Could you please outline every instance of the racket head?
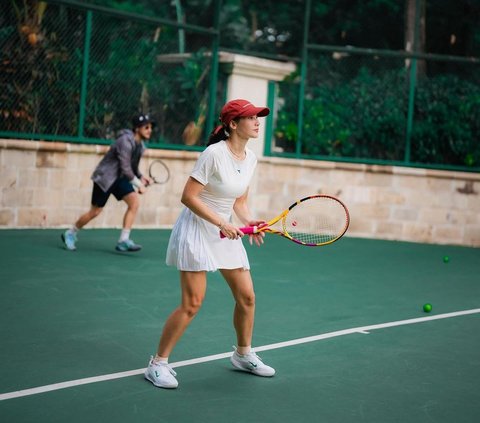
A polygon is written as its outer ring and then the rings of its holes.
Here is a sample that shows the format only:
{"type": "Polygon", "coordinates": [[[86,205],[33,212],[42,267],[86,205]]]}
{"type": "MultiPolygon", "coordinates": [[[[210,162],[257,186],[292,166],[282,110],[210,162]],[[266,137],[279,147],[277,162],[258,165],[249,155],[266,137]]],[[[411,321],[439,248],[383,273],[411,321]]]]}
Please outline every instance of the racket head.
{"type": "Polygon", "coordinates": [[[152,180],[157,184],[165,184],[170,178],[170,173],[169,169],[165,163],[161,159],[156,159],[150,164],[149,169],[149,175],[152,180]]]}
{"type": "Polygon", "coordinates": [[[341,238],[346,232],[350,222],[350,218],[348,210],[344,203],[335,197],[327,195],[320,194],[306,197],[292,204],[282,219],[282,228],[284,236],[299,244],[307,246],[321,246],[330,244],[341,238]]]}

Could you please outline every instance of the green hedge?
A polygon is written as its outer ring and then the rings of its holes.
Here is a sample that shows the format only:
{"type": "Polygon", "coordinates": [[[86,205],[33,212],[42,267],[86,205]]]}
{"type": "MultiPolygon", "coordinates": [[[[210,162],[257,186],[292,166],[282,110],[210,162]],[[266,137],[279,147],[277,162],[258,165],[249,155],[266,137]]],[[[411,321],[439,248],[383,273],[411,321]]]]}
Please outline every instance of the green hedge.
{"type": "MultiPolygon", "coordinates": [[[[374,72],[364,67],[351,79],[331,74],[323,79],[319,78],[307,85],[304,103],[303,128],[301,154],[338,157],[365,158],[398,161],[403,161],[405,157],[409,83],[409,74],[404,69],[374,72]]],[[[411,162],[430,164],[480,166],[480,86],[451,75],[420,79],[417,83],[414,107],[414,118],[411,142],[411,162]]],[[[277,143],[287,151],[295,151],[298,137],[297,116],[298,86],[292,79],[280,85],[280,97],[285,99],[285,106],[279,111],[275,134],[277,143]]]]}
{"type": "Polygon", "coordinates": [[[460,79],[455,76],[447,75],[421,81],[417,88],[415,107],[415,117],[412,136],[412,160],[424,163],[442,163],[455,165],[480,166],[480,86],[460,79]]]}

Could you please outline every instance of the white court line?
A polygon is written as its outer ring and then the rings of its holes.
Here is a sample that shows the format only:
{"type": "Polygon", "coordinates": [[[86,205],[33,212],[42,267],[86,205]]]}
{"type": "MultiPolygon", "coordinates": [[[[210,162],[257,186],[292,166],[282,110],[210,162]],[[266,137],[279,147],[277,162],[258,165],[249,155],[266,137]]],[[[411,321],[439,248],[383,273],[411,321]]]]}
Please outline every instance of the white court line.
{"type": "MultiPolygon", "coordinates": [[[[292,346],[355,333],[366,333],[369,331],[405,325],[415,324],[430,321],[480,313],[480,308],[467,310],[435,315],[426,317],[383,323],[331,332],[314,336],[306,337],[278,343],[255,347],[255,351],[264,351],[292,346]]],[[[103,375],[58,383],[27,389],[0,394],[0,401],[43,393],[87,384],[117,379],[142,374],[146,368],[103,375]]],[[[232,351],[219,354],[171,363],[172,368],[187,366],[226,358],[232,355],[232,351]]]]}

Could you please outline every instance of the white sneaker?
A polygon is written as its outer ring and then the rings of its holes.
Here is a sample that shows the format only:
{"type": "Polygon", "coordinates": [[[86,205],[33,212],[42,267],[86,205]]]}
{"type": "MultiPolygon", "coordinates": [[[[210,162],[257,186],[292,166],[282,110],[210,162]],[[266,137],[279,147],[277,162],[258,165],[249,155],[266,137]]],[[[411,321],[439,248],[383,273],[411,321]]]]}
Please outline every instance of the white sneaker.
{"type": "Polygon", "coordinates": [[[145,371],[144,375],[145,379],[149,380],[152,384],[158,387],[163,388],[172,389],[177,388],[179,382],[175,379],[176,373],[167,363],[162,363],[154,362],[153,357],[151,357],[149,364],[145,371]]]}
{"type": "Polygon", "coordinates": [[[234,367],[240,370],[252,373],[259,376],[268,377],[272,377],[275,373],[275,369],[269,366],[264,364],[260,358],[253,350],[249,353],[245,355],[240,355],[234,346],[235,351],[232,355],[230,360],[234,367]]]}
{"type": "Polygon", "coordinates": [[[142,249],[142,246],[129,239],[126,240],[121,242],[118,242],[115,248],[117,251],[124,252],[136,252],[142,249]]]}
{"type": "Polygon", "coordinates": [[[69,230],[67,230],[61,234],[61,238],[67,250],[74,251],[76,250],[76,245],[77,238],[75,234],[69,230]]]}

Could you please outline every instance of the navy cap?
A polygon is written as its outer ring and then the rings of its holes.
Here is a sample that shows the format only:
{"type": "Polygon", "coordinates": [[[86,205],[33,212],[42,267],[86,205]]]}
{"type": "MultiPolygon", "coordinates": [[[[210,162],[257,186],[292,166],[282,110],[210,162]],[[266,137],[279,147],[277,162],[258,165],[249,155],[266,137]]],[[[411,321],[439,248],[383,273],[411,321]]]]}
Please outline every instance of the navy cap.
{"type": "Polygon", "coordinates": [[[139,114],[135,116],[134,116],[132,120],[132,124],[134,129],[139,128],[148,124],[150,124],[154,127],[155,123],[148,114],[139,114]]]}

